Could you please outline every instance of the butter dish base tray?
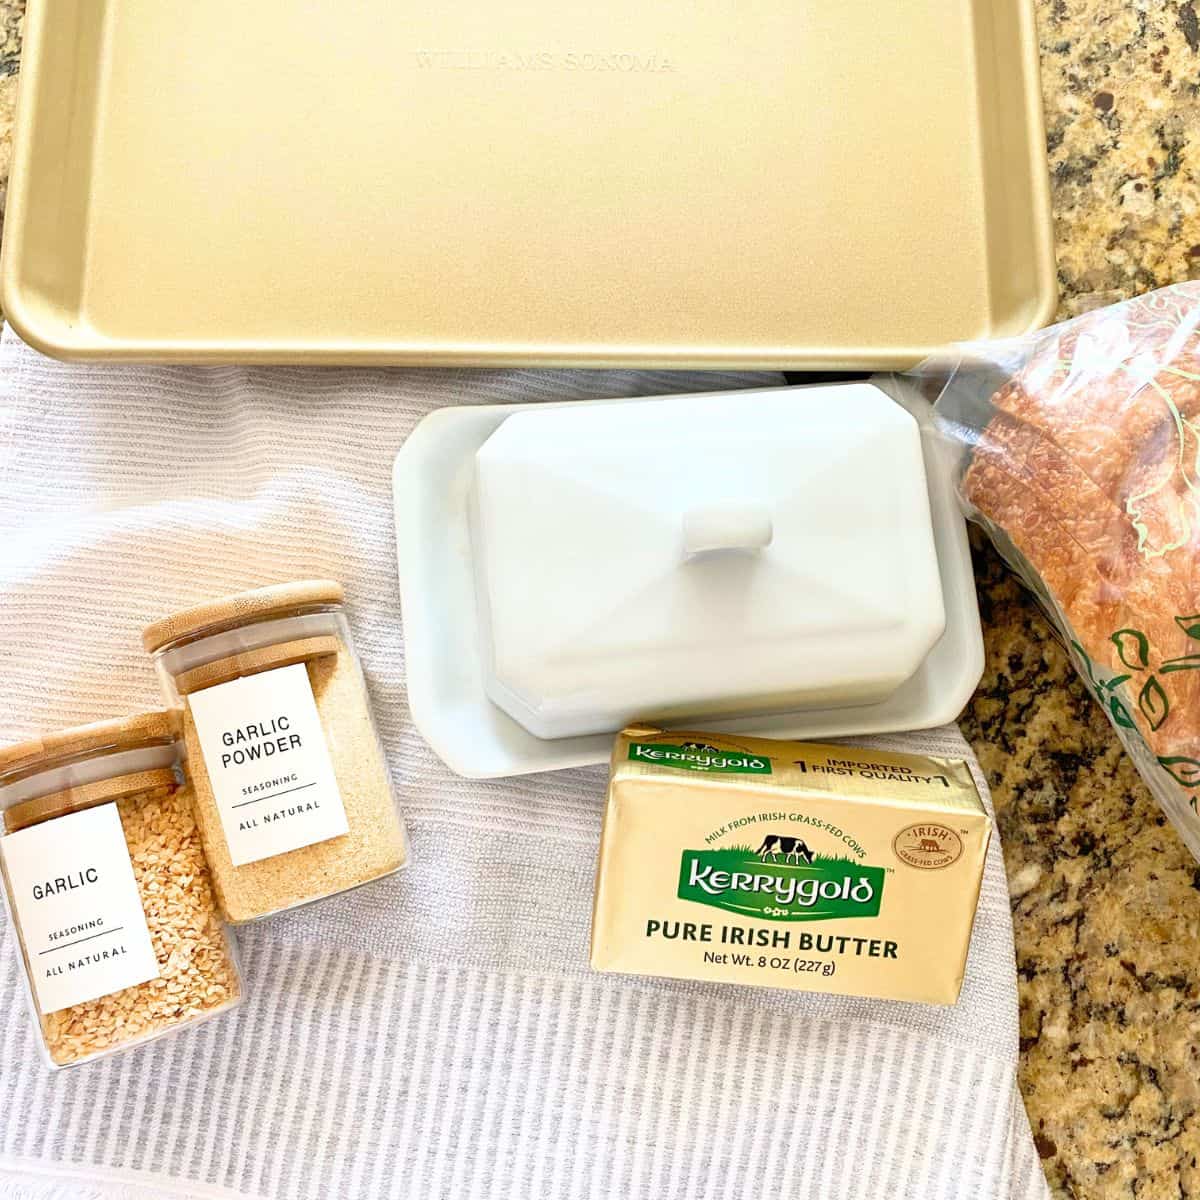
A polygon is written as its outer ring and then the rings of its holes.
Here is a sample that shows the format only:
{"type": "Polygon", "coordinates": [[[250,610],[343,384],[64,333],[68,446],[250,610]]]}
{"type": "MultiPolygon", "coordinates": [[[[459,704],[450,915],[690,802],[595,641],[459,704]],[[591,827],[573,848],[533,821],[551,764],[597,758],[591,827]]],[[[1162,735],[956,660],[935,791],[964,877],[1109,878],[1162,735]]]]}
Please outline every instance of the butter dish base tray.
{"type": "MultiPolygon", "coordinates": [[[[537,737],[489,698],[484,658],[486,638],[478,607],[471,510],[477,453],[504,421],[520,411],[630,404],[646,398],[447,408],[432,413],[416,427],[396,456],[393,473],[395,520],[410,710],[418,730],[448,767],[467,778],[494,778],[603,763],[609,758],[614,730],[574,736],[537,737]]],[[[913,674],[880,703],[704,718],[704,727],[713,731],[792,739],[820,739],[931,728],[955,720],[977,686],[983,667],[982,637],[965,523],[955,499],[952,456],[933,431],[931,406],[901,380],[891,377],[874,382],[915,418],[920,429],[934,543],[945,611],[945,629],[913,674]]],[[[799,405],[814,388],[768,388],[729,393],[750,412],[756,402],[791,394],[799,405]]],[[[695,716],[662,723],[695,728],[695,716]]]]}

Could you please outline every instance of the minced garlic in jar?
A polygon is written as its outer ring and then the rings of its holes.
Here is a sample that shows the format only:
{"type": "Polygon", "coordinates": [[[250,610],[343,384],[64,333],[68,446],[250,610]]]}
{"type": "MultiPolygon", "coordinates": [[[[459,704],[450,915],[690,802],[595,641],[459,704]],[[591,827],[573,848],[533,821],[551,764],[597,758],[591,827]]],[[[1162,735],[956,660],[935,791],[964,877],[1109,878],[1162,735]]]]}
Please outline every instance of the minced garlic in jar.
{"type": "Polygon", "coordinates": [[[70,729],[0,750],[0,863],[46,1056],[53,1067],[71,1066],[139,1043],[234,1007],[242,993],[234,946],[219,915],[193,811],[193,796],[181,762],[178,719],[169,712],[156,712],[70,729]]]}

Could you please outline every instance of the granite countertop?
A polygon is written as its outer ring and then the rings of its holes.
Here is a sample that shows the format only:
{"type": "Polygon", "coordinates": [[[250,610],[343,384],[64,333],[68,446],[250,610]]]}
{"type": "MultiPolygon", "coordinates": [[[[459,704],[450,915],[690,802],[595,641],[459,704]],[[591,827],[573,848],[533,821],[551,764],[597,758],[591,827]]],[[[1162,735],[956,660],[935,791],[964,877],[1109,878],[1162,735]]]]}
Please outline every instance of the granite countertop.
{"type": "MultiPolygon", "coordinates": [[[[974,542],[987,649],[985,679],[963,718],[964,728],[991,780],[1003,839],[1013,907],[1021,1004],[1021,1085],[1048,1178],[1056,1197],[1157,1200],[1200,1195],[1200,870],[1157,809],[1033,603],[979,538],[974,542]]],[[[1200,273],[1200,0],[1038,0],[1063,317],[1200,273]]],[[[24,2],[0,0],[0,194],[7,176],[24,2]]]]}
{"type": "MultiPolygon", "coordinates": [[[[1102,714],[1079,682],[1039,610],[977,537],[976,568],[988,655],[983,682],[961,723],[992,783],[1012,897],[1021,1007],[1021,1087],[1048,1178],[1057,1197],[1156,1200],[1200,1195],[1200,871],[1135,773],[1102,714]]],[[[1200,277],[1200,0],[1038,0],[1049,153],[1064,317],[1175,281],[1200,277]]]]}

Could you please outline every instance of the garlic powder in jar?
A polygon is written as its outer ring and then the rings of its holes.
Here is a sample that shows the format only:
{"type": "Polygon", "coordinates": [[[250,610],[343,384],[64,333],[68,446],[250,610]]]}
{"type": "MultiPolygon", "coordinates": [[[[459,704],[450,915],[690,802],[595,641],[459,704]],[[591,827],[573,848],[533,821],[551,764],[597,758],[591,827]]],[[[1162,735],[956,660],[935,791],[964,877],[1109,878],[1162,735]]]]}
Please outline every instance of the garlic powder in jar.
{"type": "Polygon", "coordinates": [[[142,639],[154,658],[168,702],[182,709],[184,733],[195,784],[197,816],[222,912],[233,923],[247,922],[339,893],[397,871],[407,860],[407,844],[359,661],[353,647],[340,583],[319,580],[281,584],[229,596],[181,611],[147,628],[142,639]]]}
{"type": "Polygon", "coordinates": [[[135,1045],[234,1007],[242,992],[233,943],[219,916],[193,812],[191,790],[182,764],[177,715],[154,712],[69,729],[0,750],[0,859],[8,908],[16,931],[45,1056],[54,1069],[80,1063],[135,1045]]]}

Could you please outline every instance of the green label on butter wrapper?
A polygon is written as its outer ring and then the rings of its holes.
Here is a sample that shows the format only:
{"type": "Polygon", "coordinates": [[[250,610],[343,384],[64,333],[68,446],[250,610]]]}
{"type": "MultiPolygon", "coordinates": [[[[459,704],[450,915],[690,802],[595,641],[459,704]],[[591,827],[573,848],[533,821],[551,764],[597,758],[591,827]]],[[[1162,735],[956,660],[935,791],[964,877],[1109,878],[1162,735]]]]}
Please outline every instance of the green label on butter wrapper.
{"type": "Polygon", "coordinates": [[[879,916],[885,873],[884,868],[860,864],[848,859],[810,856],[811,860],[800,864],[762,860],[753,850],[727,848],[710,850],[683,850],[677,897],[749,916],[781,921],[809,921],[879,916]]]}
{"type": "Polygon", "coordinates": [[[700,772],[751,775],[771,775],[771,759],[737,751],[722,750],[697,743],[686,743],[681,745],[635,742],[629,745],[628,756],[631,761],[700,772]]]}

